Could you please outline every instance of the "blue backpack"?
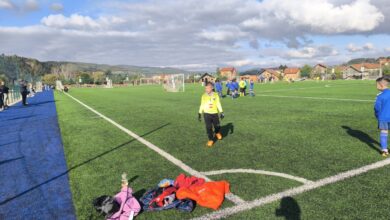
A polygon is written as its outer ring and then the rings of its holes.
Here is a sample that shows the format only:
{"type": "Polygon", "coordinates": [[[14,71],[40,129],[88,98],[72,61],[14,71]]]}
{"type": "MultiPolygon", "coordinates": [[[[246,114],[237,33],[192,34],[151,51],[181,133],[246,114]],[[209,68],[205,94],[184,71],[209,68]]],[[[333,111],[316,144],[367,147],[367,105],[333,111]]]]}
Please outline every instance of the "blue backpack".
{"type": "Polygon", "coordinates": [[[162,194],[164,190],[164,188],[162,188],[158,187],[150,190],[145,193],[140,199],[141,204],[144,211],[159,211],[171,209],[175,208],[180,211],[187,212],[191,212],[194,208],[194,203],[193,201],[188,199],[180,200],[176,199],[171,203],[169,205],[163,206],[157,206],[154,201],[155,201],[155,197],[156,198],[162,194]]]}

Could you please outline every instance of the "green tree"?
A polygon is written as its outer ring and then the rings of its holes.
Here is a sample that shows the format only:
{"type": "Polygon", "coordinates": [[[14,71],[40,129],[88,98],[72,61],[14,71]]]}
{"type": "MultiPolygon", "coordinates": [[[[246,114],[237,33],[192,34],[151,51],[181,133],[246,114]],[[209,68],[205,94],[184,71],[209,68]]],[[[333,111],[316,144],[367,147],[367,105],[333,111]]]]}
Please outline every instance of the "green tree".
{"type": "Polygon", "coordinates": [[[220,77],[221,74],[220,69],[218,66],[216,69],[216,76],[219,77],[220,77]]]}
{"type": "Polygon", "coordinates": [[[335,78],[338,79],[342,79],[343,77],[343,73],[340,68],[335,68],[334,75],[335,73],[335,78]]]}
{"type": "Polygon", "coordinates": [[[81,84],[92,84],[93,82],[93,80],[91,76],[89,75],[91,74],[85,73],[81,73],[80,76],[81,80],[81,84]]]}
{"type": "Polygon", "coordinates": [[[313,69],[310,65],[307,64],[305,65],[301,68],[301,77],[309,77],[311,72],[312,72],[312,68],[313,69]]]}
{"type": "Polygon", "coordinates": [[[92,75],[93,83],[99,85],[103,84],[105,80],[105,74],[102,72],[93,72],[92,75]]]}
{"type": "Polygon", "coordinates": [[[390,74],[390,67],[388,66],[384,66],[382,69],[383,76],[384,75],[389,76],[390,74]]]}
{"type": "Polygon", "coordinates": [[[57,79],[58,81],[58,76],[55,74],[47,74],[43,76],[42,79],[43,83],[50,85],[55,86],[57,79]]]}
{"type": "Polygon", "coordinates": [[[104,74],[105,74],[105,77],[111,77],[113,75],[111,70],[109,69],[107,70],[106,70],[104,74]]]}
{"type": "Polygon", "coordinates": [[[284,72],[284,70],[288,68],[287,65],[280,65],[279,68],[280,71],[283,72],[284,72]]]}

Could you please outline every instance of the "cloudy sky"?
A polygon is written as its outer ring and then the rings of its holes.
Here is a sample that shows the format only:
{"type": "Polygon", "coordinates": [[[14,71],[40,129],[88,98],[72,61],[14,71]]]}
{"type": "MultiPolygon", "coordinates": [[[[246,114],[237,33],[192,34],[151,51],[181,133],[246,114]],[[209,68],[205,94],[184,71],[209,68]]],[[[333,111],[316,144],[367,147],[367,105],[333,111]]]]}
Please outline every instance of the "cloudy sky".
{"type": "Polygon", "coordinates": [[[233,65],[242,70],[255,67],[269,67],[284,64],[291,66],[320,63],[331,64],[343,63],[353,58],[364,57],[390,56],[390,0],[215,0],[130,0],[126,1],[110,0],[60,0],[56,1],[42,0],[0,0],[0,52],[8,55],[15,54],[45,60],[90,62],[109,64],[124,64],[144,66],[164,66],[175,67],[191,70],[214,70],[218,66],[233,65]]]}

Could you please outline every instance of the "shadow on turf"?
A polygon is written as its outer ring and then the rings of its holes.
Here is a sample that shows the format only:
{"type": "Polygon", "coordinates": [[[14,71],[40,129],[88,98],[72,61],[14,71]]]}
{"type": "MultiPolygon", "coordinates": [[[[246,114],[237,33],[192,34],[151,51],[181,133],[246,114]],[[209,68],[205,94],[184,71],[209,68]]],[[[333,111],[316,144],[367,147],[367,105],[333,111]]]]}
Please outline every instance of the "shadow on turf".
{"type": "Polygon", "coordinates": [[[287,220],[300,220],[301,218],[301,210],[297,202],[294,198],[290,197],[285,197],[281,199],[280,207],[275,210],[275,216],[279,217],[283,217],[287,220]]]}
{"type": "Polygon", "coordinates": [[[366,144],[373,149],[378,152],[381,153],[381,151],[377,146],[381,145],[374,139],[364,132],[359,130],[355,130],[348,126],[341,126],[342,128],[346,130],[347,134],[348,134],[353,137],[358,139],[362,142],[366,144]]]}
{"type": "MultiPolygon", "coordinates": [[[[97,159],[108,154],[121,148],[132,142],[136,141],[136,139],[131,139],[133,140],[128,141],[117,146],[111,149],[97,155],[85,161],[70,168],[64,172],[61,173],[49,179],[30,188],[12,197],[5,199],[6,200],[0,202],[0,206],[5,204],[26,194],[33,190],[34,190],[61,177],[68,174],[69,172],[97,159]]],[[[141,137],[143,137],[153,133],[169,125],[171,123],[166,124],[159,127],[140,136],[141,137]]],[[[130,180],[134,181],[139,176],[135,176],[130,180]]]]}
{"type": "Polygon", "coordinates": [[[21,159],[25,158],[24,157],[24,156],[16,158],[6,160],[0,161],[0,165],[1,165],[14,161],[21,159]]]}

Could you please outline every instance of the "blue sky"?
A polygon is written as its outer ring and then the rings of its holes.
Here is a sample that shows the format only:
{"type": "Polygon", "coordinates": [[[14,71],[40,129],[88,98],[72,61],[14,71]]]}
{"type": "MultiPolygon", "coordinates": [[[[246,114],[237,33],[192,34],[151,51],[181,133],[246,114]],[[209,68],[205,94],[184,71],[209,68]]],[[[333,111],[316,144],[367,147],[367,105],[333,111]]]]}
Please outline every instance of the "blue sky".
{"type": "Polygon", "coordinates": [[[352,58],[390,56],[390,3],[385,0],[267,0],[260,1],[252,0],[189,0],[107,1],[79,1],[65,0],[61,1],[37,0],[0,0],[0,53],[21,55],[36,58],[40,60],[53,60],[135,65],[144,66],[167,66],[193,70],[214,70],[219,66],[235,66],[242,69],[270,67],[285,64],[289,66],[300,66],[306,64],[324,63],[330,65],[342,64],[352,58]]]}

